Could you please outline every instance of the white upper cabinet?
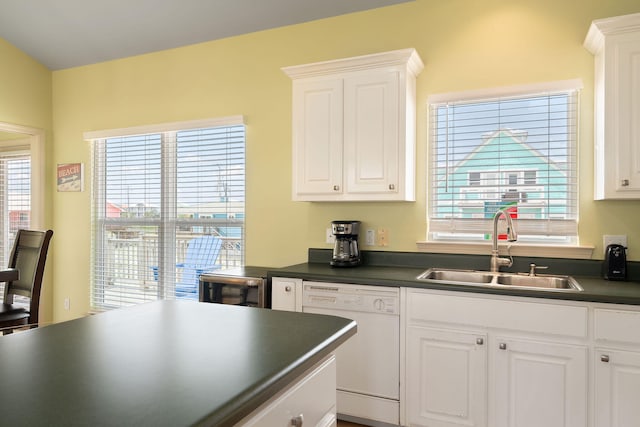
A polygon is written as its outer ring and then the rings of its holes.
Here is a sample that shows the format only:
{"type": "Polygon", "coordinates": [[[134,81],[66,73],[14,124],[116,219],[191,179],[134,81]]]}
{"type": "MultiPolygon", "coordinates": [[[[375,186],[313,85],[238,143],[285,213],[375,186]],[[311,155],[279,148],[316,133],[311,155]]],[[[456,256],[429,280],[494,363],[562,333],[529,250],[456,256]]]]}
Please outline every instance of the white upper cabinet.
{"type": "Polygon", "coordinates": [[[415,49],[404,49],[390,52],[289,67],[282,69],[293,81],[293,163],[292,198],[299,201],[415,201],[415,139],[416,117],[415,85],[416,77],[424,67],[415,49]]]}
{"type": "Polygon", "coordinates": [[[640,41],[640,13],[593,21],[583,45],[595,56],[595,199],[640,199],[640,119],[640,41]]]}

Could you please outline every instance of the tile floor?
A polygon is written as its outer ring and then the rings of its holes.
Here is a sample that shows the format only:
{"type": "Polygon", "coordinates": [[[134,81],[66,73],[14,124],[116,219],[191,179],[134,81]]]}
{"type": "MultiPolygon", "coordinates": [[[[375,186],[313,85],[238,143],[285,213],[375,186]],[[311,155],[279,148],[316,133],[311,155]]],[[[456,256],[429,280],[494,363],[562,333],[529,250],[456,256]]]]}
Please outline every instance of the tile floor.
{"type": "Polygon", "coordinates": [[[349,422],[340,420],[338,420],[337,425],[337,427],[365,427],[361,425],[349,422]]]}

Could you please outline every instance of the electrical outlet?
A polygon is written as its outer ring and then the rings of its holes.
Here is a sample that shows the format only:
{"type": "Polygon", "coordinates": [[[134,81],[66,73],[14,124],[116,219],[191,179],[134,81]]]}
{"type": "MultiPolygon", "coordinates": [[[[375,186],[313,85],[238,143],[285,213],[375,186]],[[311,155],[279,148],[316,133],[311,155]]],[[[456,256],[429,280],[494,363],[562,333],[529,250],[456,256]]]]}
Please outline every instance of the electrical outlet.
{"type": "Polygon", "coordinates": [[[389,240],[388,230],[385,228],[382,228],[378,229],[378,246],[382,246],[384,247],[388,246],[388,238],[389,240]]]}
{"type": "Polygon", "coordinates": [[[335,237],[332,232],[332,229],[330,228],[326,228],[326,243],[329,244],[334,244],[335,242],[335,237]]]}
{"type": "Polygon", "coordinates": [[[375,230],[373,229],[367,229],[366,232],[366,242],[365,240],[366,245],[370,246],[374,246],[375,244],[375,230]]]}
{"type": "Polygon", "coordinates": [[[68,311],[69,309],[70,311],[70,298],[66,297],[64,300],[64,309],[68,311]]]}
{"type": "Polygon", "coordinates": [[[604,235],[603,238],[603,246],[605,250],[608,245],[613,244],[619,244],[625,247],[626,249],[627,245],[627,236],[625,235],[604,235]]]}

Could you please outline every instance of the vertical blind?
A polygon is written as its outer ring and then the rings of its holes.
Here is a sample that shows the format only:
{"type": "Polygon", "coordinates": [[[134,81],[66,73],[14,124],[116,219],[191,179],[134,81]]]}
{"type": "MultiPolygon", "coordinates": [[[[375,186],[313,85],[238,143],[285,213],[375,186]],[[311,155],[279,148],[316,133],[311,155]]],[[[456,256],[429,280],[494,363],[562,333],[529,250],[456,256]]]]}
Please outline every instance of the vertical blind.
{"type": "Polygon", "coordinates": [[[442,100],[430,103],[430,131],[431,135],[429,232],[431,240],[480,240],[489,238],[491,219],[497,210],[506,207],[513,218],[517,218],[517,228],[520,240],[556,241],[560,243],[574,243],[577,237],[578,203],[577,158],[577,124],[579,93],[577,88],[552,92],[521,94],[516,96],[488,97],[452,101],[442,100]]]}
{"type": "Polygon", "coordinates": [[[92,306],[96,311],[161,299],[185,298],[197,299],[198,277],[201,272],[244,265],[245,161],[245,130],[242,124],[229,125],[130,135],[93,138],[93,195],[92,306]]]}

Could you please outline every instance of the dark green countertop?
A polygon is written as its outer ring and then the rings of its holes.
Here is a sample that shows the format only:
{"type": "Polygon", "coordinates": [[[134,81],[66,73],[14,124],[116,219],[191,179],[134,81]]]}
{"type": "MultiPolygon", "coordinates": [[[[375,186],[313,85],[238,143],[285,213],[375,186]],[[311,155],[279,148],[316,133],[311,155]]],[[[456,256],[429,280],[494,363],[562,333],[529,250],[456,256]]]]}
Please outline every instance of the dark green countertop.
{"type": "Polygon", "coordinates": [[[5,425],[88,426],[138,426],[233,425],[294,380],[356,332],[355,322],[338,317],[183,301],[160,301],[100,314],[2,337],[0,343],[2,390],[0,400],[1,423],[5,425]]]}
{"type": "MultiPolygon", "coordinates": [[[[550,269],[543,272],[546,274],[558,274],[571,275],[577,280],[584,290],[580,292],[534,290],[511,287],[468,286],[417,280],[417,276],[430,267],[447,268],[478,269],[487,270],[489,263],[489,256],[439,255],[412,253],[399,253],[371,252],[365,255],[365,263],[361,266],[349,268],[336,268],[329,265],[329,256],[326,250],[310,249],[310,262],[268,271],[270,277],[287,277],[318,281],[418,288],[490,294],[623,304],[640,305],[640,281],[607,281],[598,276],[601,262],[588,260],[569,260],[529,258],[517,260],[511,272],[526,272],[528,263],[534,262],[538,265],[548,265],[550,269]]],[[[631,269],[635,271],[635,264],[631,269]]]]}

